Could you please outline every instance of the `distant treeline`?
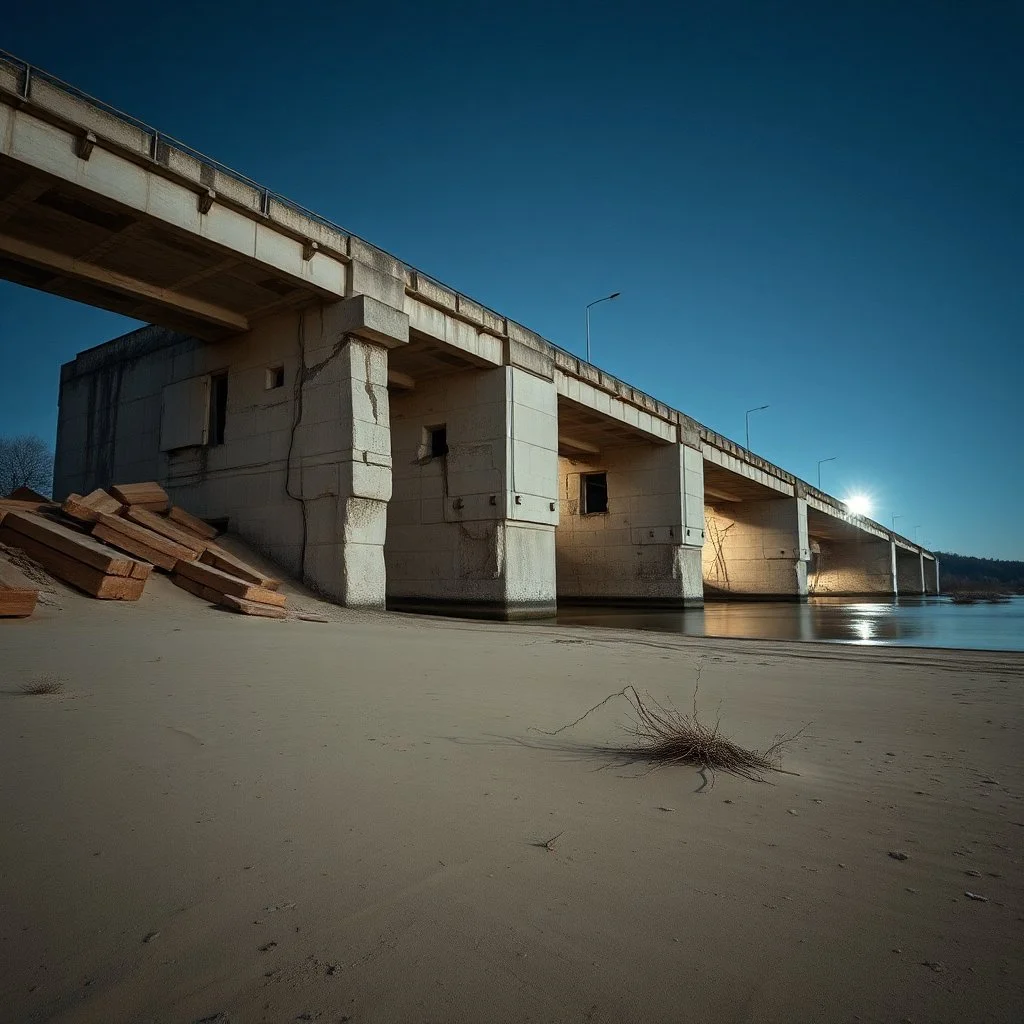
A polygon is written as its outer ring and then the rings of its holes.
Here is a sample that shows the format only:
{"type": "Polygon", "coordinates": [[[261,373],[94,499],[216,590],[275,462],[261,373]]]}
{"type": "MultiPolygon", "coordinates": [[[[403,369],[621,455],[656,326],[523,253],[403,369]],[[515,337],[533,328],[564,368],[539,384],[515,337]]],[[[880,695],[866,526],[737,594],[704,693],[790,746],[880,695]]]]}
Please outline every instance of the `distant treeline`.
{"type": "Polygon", "coordinates": [[[992,591],[1024,593],[1024,562],[1018,561],[979,558],[952,553],[936,552],[940,565],[941,587],[944,592],[969,591],[992,591]]]}

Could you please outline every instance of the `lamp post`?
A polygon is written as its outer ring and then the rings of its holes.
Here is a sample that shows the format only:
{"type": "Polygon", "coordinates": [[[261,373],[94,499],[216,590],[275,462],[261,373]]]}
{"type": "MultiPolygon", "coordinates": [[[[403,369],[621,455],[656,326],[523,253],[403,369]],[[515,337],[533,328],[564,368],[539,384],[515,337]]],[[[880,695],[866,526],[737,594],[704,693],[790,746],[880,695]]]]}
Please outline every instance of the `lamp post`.
{"type": "Polygon", "coordinates": [[[920,528],[921,524],[916,524],[913,529],[914,529],[914,540],[916,544],[918,541],[918,531],[920,528]]]}
{"type": "Polygon", "coordinates": [[[894,533],[896,529],[896,524],[895,526],[896,519],[905,517],[901,514],[892,514],[892,528],[894,533]]]}
{"type": "Polygon", "coordinates": [[[750,450],[749,431],[749,417],[751,413],[768,409],[770,405],[763,405],[753,409],[747,410],[745,416],[746,448],[750,450]]]}
{"type": "Polygon", "coordinates": [[[838,457],[832,457],[825,459],[817,461],[817,484],[818,490],[821,490],[821,466],[825,463],[838,460],[838,457]]]}
{"type": "Polygon", "coordinates": [[[591,307],[602,302],[613,300],[620,296],[621,292],[616,292],[593,301],[586,306],[586,358],[589,363],[591,359],[590,330],[590,311],[591,307]]]}

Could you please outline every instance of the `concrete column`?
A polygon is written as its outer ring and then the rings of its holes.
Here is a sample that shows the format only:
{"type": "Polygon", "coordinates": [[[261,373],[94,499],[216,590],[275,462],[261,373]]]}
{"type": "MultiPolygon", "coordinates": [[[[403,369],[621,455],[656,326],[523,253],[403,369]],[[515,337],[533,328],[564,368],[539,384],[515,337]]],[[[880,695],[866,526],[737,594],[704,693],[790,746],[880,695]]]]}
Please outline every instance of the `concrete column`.
{"type": "Polygon", "coordinates": [[[932,559],[923,559],[924,563],[923,569],[925,586],[925,593],[929,595],[937,595],[940,593],[939,560],[936,558],[932,559]]]}
{"type": "Polygon", "coordinates": [[[818,542],[819,550],[814,559],[809,586],[810,593],[817,595],[859,596],[880,594],[892,596],[897,593],[896,562],[895,545],[891,541],[864,534],[862,540],[839,542],[822,539],[818,542]]]}
{"type": "Polygon", "coordinates": [[[894,544],[896,555],[896,565],[897,591],[899,595],[904,596],[920,595],[925,593],[925,576],[923,555],[919,552],[908,551],[894,544]]]}
{"type": "Polygon", "coordinates": [[[393,395],[392,427],[395,449],[394,495],[387,523],[388,604],[393,608],[485,617],[522,618],[550,616],[555,610],[555,524],[557,520],[557,412],[554,382],[513,365],[419,381],[413,390],[393,395]],[[444,427],[447,453],[432,454],[432,433],[444,427]]]}
{"type": "Polygon", "coordinates": [[[700,561],[703,538],[703,460],[700,451],[682,444],[650,444],[609,448],[596,454],[559,459],[561,509],[556,544],[558,598],[583,603],[633,604],[650,607],[701,606],[703,597],[700,561]],[[580,502],[581,480],[586,474],[599,472],[606,474],[608,497],[607,512],[587,513],[580,502]]]}
{"type": "Polygon", "coordinates": [[[303,361],[293,460],[289,480],[290,495],[301,500],[304,523],[303,579],[316,590],[350,607],[384,607],[385,598],[385,570],[384,551],[387,503],[391,496],[391,449],[387,371],[387,348],[408,339],[408,322],[404,314],[362,295],[304,316],[303,361]]]}
{"type": "Polygon", "coordinates": [[[738,502],[725,502],[705,508],[706,536],[703,554],[704,596],[787,600],[807,600],[807,569],[810,553],[807,525],[807,506],[804,498],[779,498],[738,502]]]}

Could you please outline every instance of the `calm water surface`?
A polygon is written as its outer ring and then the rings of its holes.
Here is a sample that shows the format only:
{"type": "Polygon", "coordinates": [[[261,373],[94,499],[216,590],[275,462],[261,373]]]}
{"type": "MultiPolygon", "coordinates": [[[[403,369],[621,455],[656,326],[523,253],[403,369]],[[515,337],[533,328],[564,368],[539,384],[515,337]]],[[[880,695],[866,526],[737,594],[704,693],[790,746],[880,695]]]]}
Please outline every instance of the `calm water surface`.
{"type": "Polygon", "coordinates": [[[578,607],[559,608],[557,624],[628,628],[702,636],[838,642],[929,647],[1024,651],[1024,597],[1015,597],[1005,604],[954,605],[944,597],[903,598],[894,600],[815,597],[804,604],[764,602],[709,602],[704,608],[679,611],[640,611],[633,609],[578,607]]]}

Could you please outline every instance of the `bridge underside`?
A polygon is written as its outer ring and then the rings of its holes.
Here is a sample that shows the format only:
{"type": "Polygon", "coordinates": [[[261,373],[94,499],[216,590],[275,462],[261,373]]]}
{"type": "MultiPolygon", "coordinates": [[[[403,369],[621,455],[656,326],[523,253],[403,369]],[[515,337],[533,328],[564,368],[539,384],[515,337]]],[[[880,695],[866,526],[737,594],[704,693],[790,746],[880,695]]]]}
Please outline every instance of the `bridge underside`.
{"type": "Polygon", "coordinates": [[[703,554],[703,574],[705,598],[804,601],[807,596],[807,574],[808,549],[805,502],[711,462],[704,466],[706,538],[703,554]]]}
{"type": "Polygon", "coordinates": [[[0,156],[0,278],[213,341],[248,329],[256,319],[309,302],[316,294],[269,272],[265,266],[248,262],[186,232],[178,232],[95,192],[32,170],[21,163],[0,156]]]}
{"type": "Polygon", "coordinates": [[[837,596],[893,595],[897,593],[896,568],[893,542],[887,537],[878,537],[858,527],[810,507],[807,514],[811,553],[808,588],[810,594],[822,596],[832,595],[837,596]]]}

